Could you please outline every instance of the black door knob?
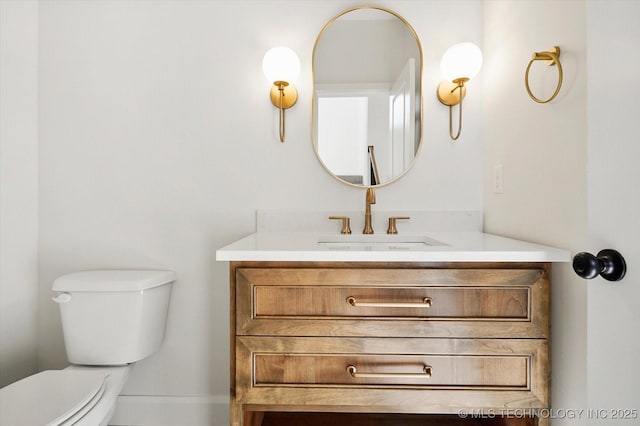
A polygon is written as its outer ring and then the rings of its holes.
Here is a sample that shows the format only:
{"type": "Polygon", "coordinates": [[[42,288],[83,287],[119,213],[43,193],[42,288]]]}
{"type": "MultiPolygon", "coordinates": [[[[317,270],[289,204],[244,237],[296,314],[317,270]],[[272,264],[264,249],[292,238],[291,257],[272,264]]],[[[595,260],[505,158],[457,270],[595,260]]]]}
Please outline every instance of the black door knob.
{"type": "Polygon", "coordinates": [[[587,279],[595,278],[599,275],[610,281],[619,281],[626,275],[626,262],[621,254],[615,250],[611,249],[604,249],[599,252],[597,257],[587,252],[581,252],[575,255],[573,259],[573,270],[581,277],[587,279]]]}

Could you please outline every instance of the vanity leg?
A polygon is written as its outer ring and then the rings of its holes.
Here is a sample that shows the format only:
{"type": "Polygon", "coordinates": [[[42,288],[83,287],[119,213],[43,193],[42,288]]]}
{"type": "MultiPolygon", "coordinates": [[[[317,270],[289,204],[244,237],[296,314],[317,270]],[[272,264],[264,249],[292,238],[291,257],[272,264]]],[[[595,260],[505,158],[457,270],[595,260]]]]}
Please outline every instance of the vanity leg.
{"type": "Polygon", "coordinates": [[[261,426],[263,421],[264,416],[264,412],[258,411],[245,411],[241,404],[233,403],[232,401],[230,409],[230,426],[261,426]]]}
{"type": "Polygon", "coordinates": [[[240,404],[237,404],[233,402],[231,402],[230,407],[230,426],[243,426],[243,417],[242,408],[240,404]]]}
{"type": "Polygon", "coordinates": [[[547,417],[543,417],[545,418],[537,418],[538,422],[537,421],[537,426],[550,426],[551,424],[551,422],[549,418],[547,417]]]}

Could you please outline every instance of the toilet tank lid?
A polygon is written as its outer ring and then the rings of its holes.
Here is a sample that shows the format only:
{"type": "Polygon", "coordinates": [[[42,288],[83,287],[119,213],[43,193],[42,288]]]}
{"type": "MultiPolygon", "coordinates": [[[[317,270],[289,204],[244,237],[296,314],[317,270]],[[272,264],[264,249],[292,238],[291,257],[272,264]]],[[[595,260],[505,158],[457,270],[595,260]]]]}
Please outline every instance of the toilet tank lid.
{"type": "Polygon", "coordinates": [[[176,272],[168,270],[92,270],[67,274],[60,277],[55,280],[52,287],[52,291],[69,292],[117,292],[138,291],[152,288],[170,283],[176,280],[176,272]]]}

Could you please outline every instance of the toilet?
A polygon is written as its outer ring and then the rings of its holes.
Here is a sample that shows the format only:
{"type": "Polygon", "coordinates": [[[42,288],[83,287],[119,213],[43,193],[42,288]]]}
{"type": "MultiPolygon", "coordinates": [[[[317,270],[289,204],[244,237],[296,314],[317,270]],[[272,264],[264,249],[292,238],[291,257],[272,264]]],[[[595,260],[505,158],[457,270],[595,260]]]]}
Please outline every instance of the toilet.
{"type": "Polygon", "coordinates": [[[0,389],[0,426],[99,426],[107,426],[114,411],[116,399],[126,382],[133,364],[155,353],[163,342],[172,283],[176,280],[176,272],[165,270],[99,270],[71,273],[55,280],[52,289],[56,295],[52,299],[59,304],[66,351],[71,366],[64,369],[43,371],[0,389]]]}

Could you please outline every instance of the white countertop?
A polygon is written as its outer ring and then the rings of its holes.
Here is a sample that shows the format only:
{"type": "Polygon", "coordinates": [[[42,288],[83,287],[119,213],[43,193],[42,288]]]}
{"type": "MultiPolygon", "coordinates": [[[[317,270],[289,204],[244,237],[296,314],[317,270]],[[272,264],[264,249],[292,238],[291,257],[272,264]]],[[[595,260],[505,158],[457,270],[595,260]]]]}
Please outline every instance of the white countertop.
{"type": "Polygon", "coordinates": [[[478,232],[428,232],[424,234],[401,234],[390,236],[385,234],[363,235],[354,234],[346,235],[312,232],[271,232],[261,231],[243,238],[216,251],[216,260],[221,261],[329,261],[386,262],[569,262],[571,253],[565,250],[478,232]]]}

